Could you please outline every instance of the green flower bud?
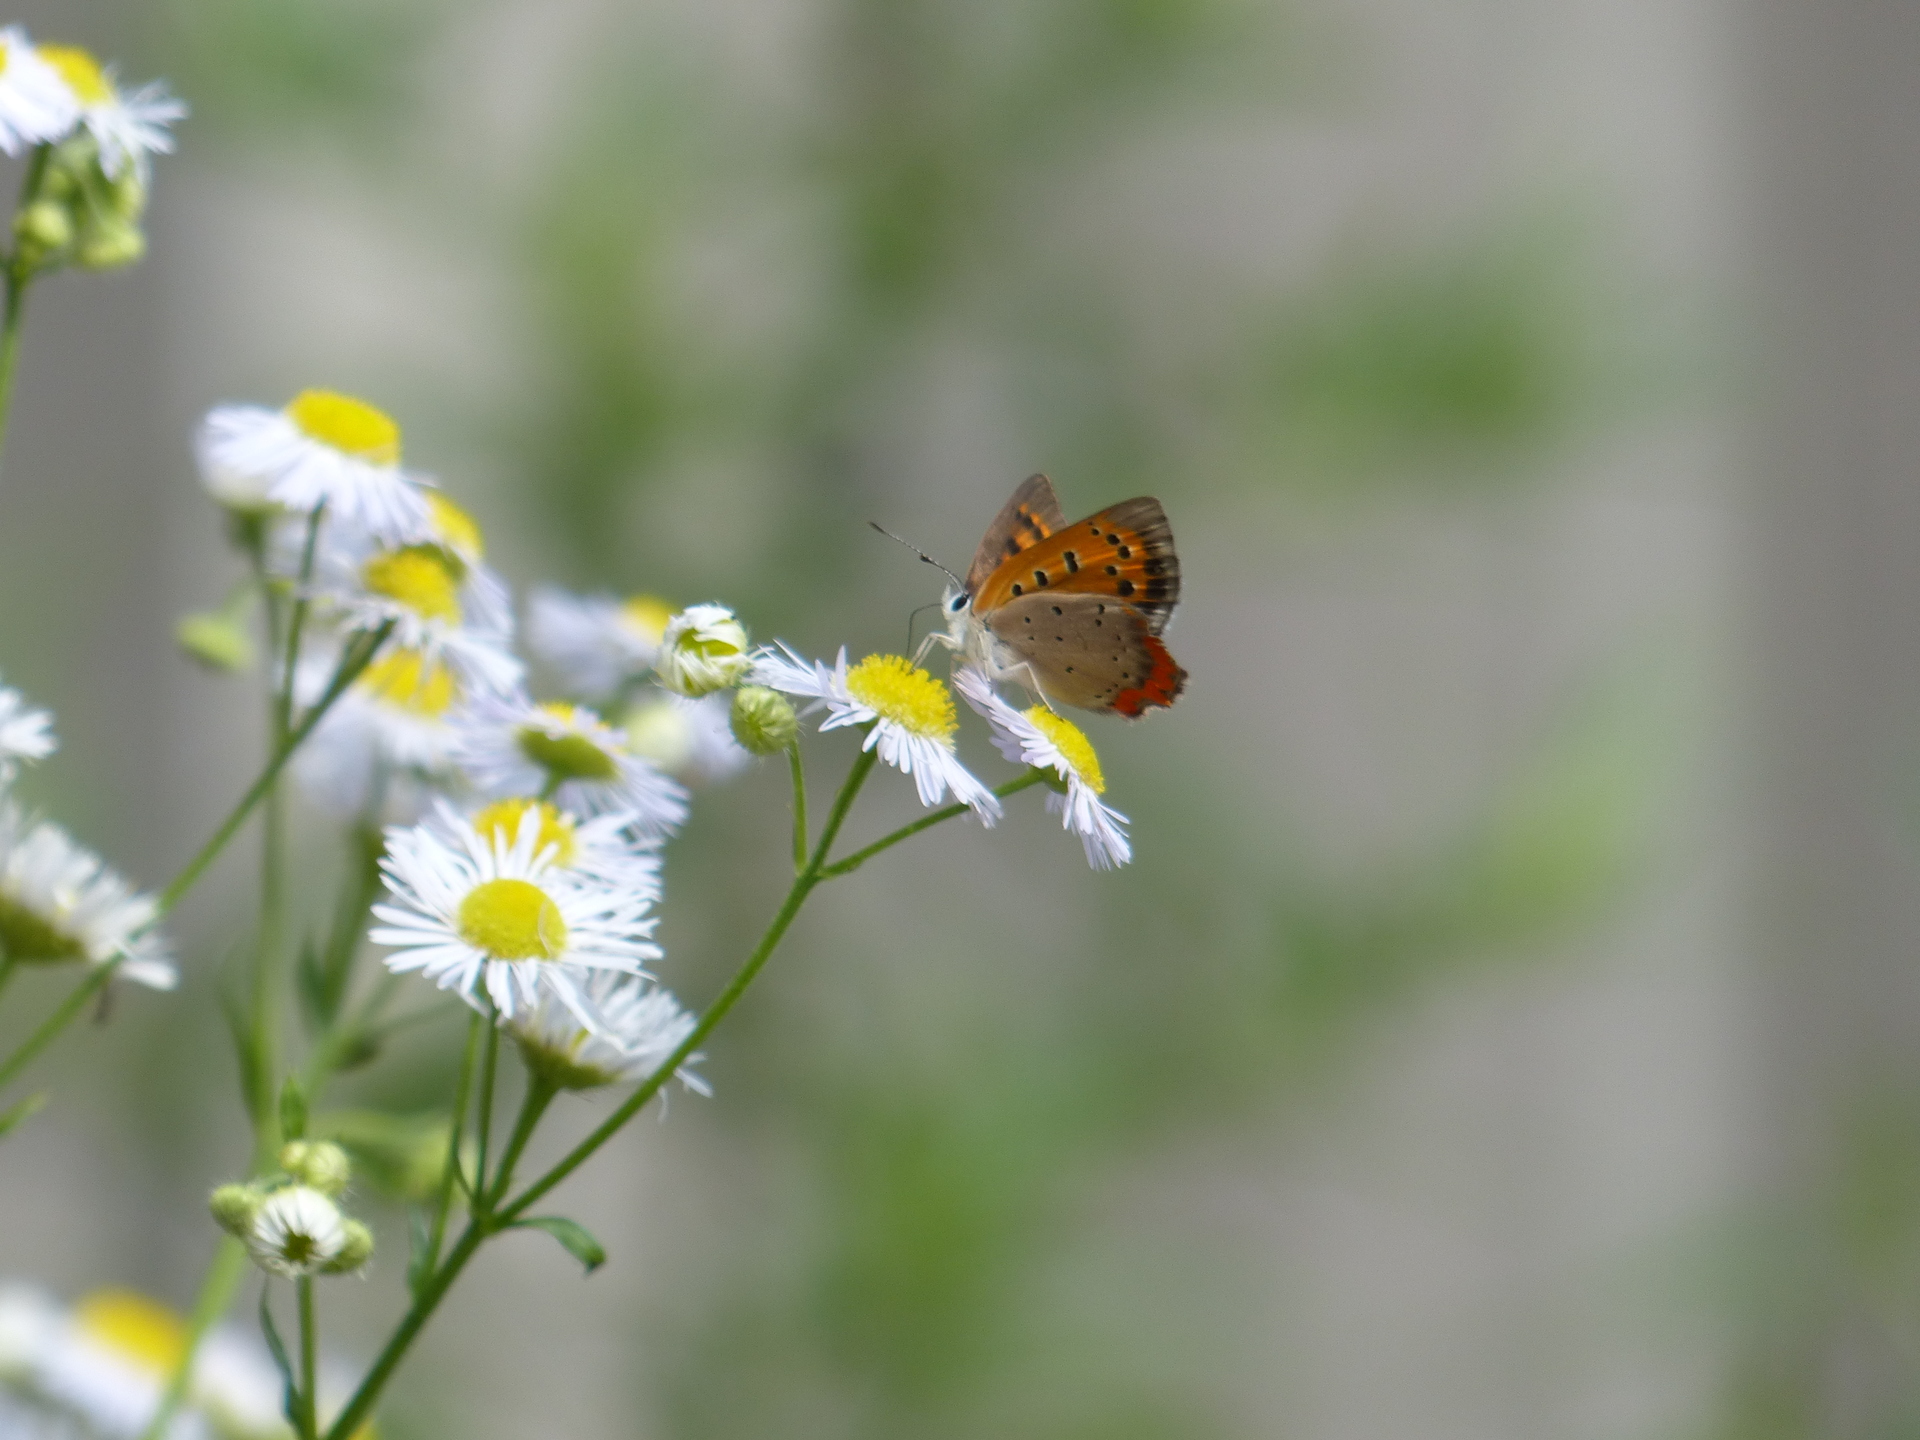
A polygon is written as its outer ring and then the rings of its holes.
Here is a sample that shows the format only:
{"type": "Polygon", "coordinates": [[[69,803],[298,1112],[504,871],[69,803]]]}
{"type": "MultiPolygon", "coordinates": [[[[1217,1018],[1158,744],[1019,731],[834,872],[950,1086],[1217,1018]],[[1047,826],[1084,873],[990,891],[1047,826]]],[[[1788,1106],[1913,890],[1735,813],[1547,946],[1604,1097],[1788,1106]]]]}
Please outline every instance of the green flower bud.
{"type": "Polygon", "coordinates": [[[35,265],[47,255],[63,250],[73,242],[74,228],[71,215],[64,205],[42,200],[26,206],[15,218],[14,230],[24,255],[35,265]]]}
{"type": "Polygon", "coordinates": [[[346,1189],[351,1177],[351,1165],[347,1154],[340,1146],[328,1141],[295,1140],[284,1145],[278,1158],[281,1168],[296,1181],[330,1196],[338,1196],[346,1189]]]}
{"type": "Polygon", "coordinates": [[[740,745],[752,754],[766,756],[785,750],[793,741],[798,729],[795,709],[790,701],[778,692],[760,686],[744,686],[736,692],[731,709],[730,723],[733,735],[740,745]]]}
{"type": "Polygon", "coordinates": [[[115,179],[108,181],[105,198],[107,208],[112,215],[129,225],[136,225],[143,218],[147,202],[147,189],[133,167],[129,166],[115,179]]]}
{"type": "Polygon", "coordinates": [[[252,1186],[241,1184],[228,1184],[217,1188],[210,1197],[209,1206],[214,1219],[228,1233],[243,1237],[249,1232],[266,1197],[252,1186]]]}
{"type": "Polygon", "coordinates": [[[120,268],[133,264],[144,256],[146,249],[146,238],[138,228],[123,221],[108,221],[90,229],[81,240],[74,257],[74,263],[79,268],[98,271],[120,268]]]}
{"type": "Polygon", "coordinates": [[[655,673],[666,688],[691,699],[742,683],[752,668],[747,632],[730,610],[715,604],[692,605],[673,618],[663,635],[660,651],[655,660],[655,673]]]}
{"type": "Polygon", "coordinates": [[[340,1222],[344,1238],[340,1249],[334,1257],[318,1267],[321,1274],[339,1274],[359,1270],[370,1258],[374,1248],[374,1237],[369,1228],[361,1221],[348,1217],[340,1222]]]}
{"type": "Polygon", "coordinates": [[[190,658],[210,669],[237,673],[251,669],[256,658],[253,640],[244,628],[223,612],[202,612],[185,616],[177,623],[176,641],[190,658]]]}

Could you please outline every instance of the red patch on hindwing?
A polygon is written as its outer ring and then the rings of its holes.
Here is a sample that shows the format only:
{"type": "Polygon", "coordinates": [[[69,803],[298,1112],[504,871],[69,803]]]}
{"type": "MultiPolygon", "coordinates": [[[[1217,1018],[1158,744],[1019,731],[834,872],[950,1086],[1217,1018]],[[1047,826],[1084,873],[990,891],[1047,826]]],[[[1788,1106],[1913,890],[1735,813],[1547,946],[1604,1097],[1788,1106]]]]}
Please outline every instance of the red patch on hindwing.
{"type": "Polygon", "coordinates": [[[1113,698],[1108,708],[1128,719],[1139,719],[1149,707],[1170,707],[1184,690],[1187,672],[1175,662],[1164,644],[1155,635],[1143,634],[1140,639],[1149,661],[1148,673],[1138,685],[1121,691],[1113,698]]]}

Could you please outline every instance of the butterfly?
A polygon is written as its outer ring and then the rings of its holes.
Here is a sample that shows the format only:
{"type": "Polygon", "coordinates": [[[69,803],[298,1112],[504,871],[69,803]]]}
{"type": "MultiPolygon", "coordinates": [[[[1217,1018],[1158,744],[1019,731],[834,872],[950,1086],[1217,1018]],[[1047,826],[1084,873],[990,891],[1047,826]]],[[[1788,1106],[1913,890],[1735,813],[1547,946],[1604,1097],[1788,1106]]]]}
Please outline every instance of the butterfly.
{"type": "Polygon", "coordinates": [[[1170,528],[1159,501],[1148,496],[1127,500],[1069,526],[1048,477],[1036,474],[1021,484],[990,525],[962,582],[950,587],[943,602],[948,629],[929,635],[920,652],[939,642],[981,668],[993,680],[1018,682],[1048,701],[1137,719],[1152,707],[1170,707],[1183,690],[1187,672],[1174,661],[1161,638],[1180,596],[1181,571],[1170,528]]]}

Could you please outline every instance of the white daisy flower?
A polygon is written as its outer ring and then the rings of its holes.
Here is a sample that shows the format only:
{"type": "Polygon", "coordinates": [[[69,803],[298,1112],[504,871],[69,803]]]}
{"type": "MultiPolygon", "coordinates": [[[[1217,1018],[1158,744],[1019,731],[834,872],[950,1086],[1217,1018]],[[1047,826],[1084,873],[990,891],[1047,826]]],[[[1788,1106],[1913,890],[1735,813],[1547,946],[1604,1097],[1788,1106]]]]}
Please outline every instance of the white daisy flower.
{"type": "Polygon", "coordinates": [[[58,70],[38,53],[21,27],[11,25],[0,30],[0,151],[14,156],[24,147],[58,140],[71,131],[79,117],[79,108],[73,92],[58,70]]]}
{"type": "Polygon", "coordinates": [[[513,846],[523,824],[535,825],[534,854],[555,869],[624,889],[655,903],[661,898],[661,858],[658,846],[638,844],[630,837],[631,817],[618,811],[581,820],[549,802],[529,797],[512,797],[490,803],[463,817],[443,801],[436,806],[433,820],[447,841],[462,846],[471,832],[493,843],[513,846]]]}
{"type": "Polygon", "coordinates": [[[790,694],[812,697],[827,709],[830,717],[819,726],[822,731],[843,726],[871,725],[862,749],[876,750],[883,761],[914,777],[923,806],[939,805],[950,789],[956,800],[970,806],[985,824],[992,825],[1002,813],[998,798],[960,763],[954,749],[957,716],[950,692],[942,682],[899,655],[871,655],[849,670],[844,646],[832,670],[820,662],[808,662],[787,646],[759,651],[752,676],[755,683],[790,694]]]}
{"type": "Polygon", "coordinates": [[[53,731],[53,717],[48,711],[31,707],[19,691],[0,684],[0,788],[12,780],[21,761],[34,762],[45,758],[57,749],[57,739],[53,731]]]}
{"type": "MultiPolygon", "coordinates": [[[[473,690],[507,691],[519,684],[525,668],[511,653],[512,617],[506,586],[485,563],[480,527],[462,510],[438,492],[426,492],[431,538],[405,546],[386,546],[354,527],[329,524],[315,558],[314,594],[324,614],[351,631],[370,631],[392,622],[392,644],[449,662],[473,690]]],[[[280,573],[298,575],[302,562],[307,528],[303,521],[281,526],[274,566],[280,573]]]]}
{"type": "MultiPolygon", "coordinates": [[[[638,1082],[651,1076],[691,1034],[697,1023],[668,990],[641,979],[615,974],[595,975],[584,988],[585,998],[598,1023],[587,1029],[568,1008],[548,999],[509,1026],[530,1070],[564,1090],[583,1090],[621,1082],[638,1082]]],[[[706,1082],[689,1068],[703,1057],[696,1052],[674,1072],[685,1088],[705,1096],[712,1093],[706,1082]]]]}
{"type": "Polygon", "coordinates": [[[1062,815],[1063,827],[1080,836],[1090,866],[1103,871],[1129,863],[1132,854],[1125,830],[1127,818],[1099,799],[1106,787],[1097,754],[1082,730],[1042,704],[1023,712],[1016,711],[997,695],[987,678],[973,666],[962,666],[955,672],[954,685],[969,706],[988,720],[996,748],[1010,761],[1053,771],[1066,789],[1048,794],[1047,810],[1062,815]]]}
{"type": "Polygon", "coordinates": [[[267,1194],[243,1238],[254,1261],[268,1272],[292,1279],[322,1272],[348,1249],[350,1238],[347,1218],[333,1199],[317,1189],[302,1185],[288,1185],[267,1194]]]}
{"type": "MultiPolygon", "coordinates": [[[[464,680],[445,659],[434,659],[417,650],[395,649],[378,656],[340,696],[292,760],[295,778],[314,802],[329,813],[346,816],[384,815],[397,821],[419,815],[426,793],[455,781],[453,754],[460,736],[452,720],[469,694],[464,680]]],[[[302,666],[295,685],[303,705],[316,703],[335,670],[337,657],[318,653],[302,666]]]]}
{"type": "MultiPolygon", "coordinates": [[[[68,1313],[57,1313],[34,1364],[28,1388],[41,1399],[82,1423],[88,1435],[134,1440],[150,1422],[186,1344],[186,1325],[173,1311],[135,1292],[109,1289],[86,1296],[68,1313]]],[[[176,1440],[205,1436],[197,1417],[178,1415],[167,1433],[176,1440]]]]}
{"type": "Polygon", "coordinates": [[[713,603],[693,605],[674,617],[663,634],[654,667],[661,684],[673,692],[693,698],[740,684],[753,667],[745,628],[728,608],[713,603]]]}
{"type": "Polygon", "coordinates": [[[73,46],[39,45],[36,53],[64,80],[77,109],[80,124],[92,134],[98,146],[101,169],[109,178],[117,179],[130,167],[143,185],[148,181],[153,153],[171,153],[174,144],[166,127],[185,117],[188,106],[169,94],[164,84],[155,81],[123,95],[111,67],[103,67],[88,51],[73,46]]]}
{"type": "Polygon", "coordinates": [[[375,906],[374,914],[388,924],[371,932],[370,939],[395,951],[385,961],[395,973],[419,971],[442,988],[454,990],[478,1009],[489,999],[496,1015],[508,1019],[529,1013],[545,994],[556,998],[590,1028],[596,1023],[583,995],[583,983],[597,970],[642,974],[642,963],[662,953],[648,938],[655,924],[646,893],[572,874],[554,865],[554,846],[540,848],[537,812],[528,810],[511,845],[496,831],[486,837],[468,828],[451,844],[442,827],[389,828],[382,868],[395,904],[375,906]]]}
{"type": "Polygon", "coordinates": [[[404,545],[432,538],[431,515],[421,482],[400,467],[401,431],[392,419],[366,402],[330,391],[306,389],[279,411],[248,405],[218,406],[205,417],[196,445],[206,486],[219,499],[257,493],[264,501],[307,514],[324,503],[336,522],[363,530],[389,545],[404,545]]]}
{"type": "Polygon", "coordinates": [[[607,595],[578,596],[557,587],[540,587],[529,598],[526,633],[528,648],[536,659],[551,669],[567,693],[591,703],[603,702],[646,675],[654,663],[673,613],[665,601],[639,594],[622,601],[607,595]]]}
{"type": "Polygon", "coordinates": [[[16,963],[47,964],[77,962],[100,966],[118,960],[117,974],[156,989],[172,989],[178,976],[166,957],[165,940],[148,929],[157,915],[154,897],[134,891],[95,854],[73,841],[64,830],[50,822],[29,820],[12,802],[0,802],[0,952],[16,963]]]}
{"type": "Polygon", "coordinates": [[[646,841],[666,838],[684,822],[689,811],[685,788],[627,750],[626,737],[586,708],[563,703],[536,704],[523,694],[478,697],[461,716],[458,761],[482,793],[493,797],[545,794],[564,810],[587,815],[626,811],[637,835],[646,841]]]}
{"type": "Polygon", "coordinates": [[[731,699],[725,694],[712,694],[694,700],[655,691],[654,698],[641,701],[626,712],[622,725],[630,751],[689,785],[717,783],[739,773],[753,758],[736,742],[731,727],[731,699]]]}

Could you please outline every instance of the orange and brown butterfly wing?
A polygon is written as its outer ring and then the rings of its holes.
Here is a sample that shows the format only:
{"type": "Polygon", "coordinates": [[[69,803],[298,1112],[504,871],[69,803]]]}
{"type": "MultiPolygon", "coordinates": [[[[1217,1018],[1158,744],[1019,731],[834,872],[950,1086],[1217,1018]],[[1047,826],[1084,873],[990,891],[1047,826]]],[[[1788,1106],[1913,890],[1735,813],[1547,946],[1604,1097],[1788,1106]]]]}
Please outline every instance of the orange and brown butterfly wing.
{"type": "MultiPolygon", "coordinates": [[[[968,574],[974,612],[983,618],[1023,597],[1045,593],[1098,595],[1119,600],[1140,612],[1153,636],[1162,634],[1180,596],[1181,570],[1169,524],[1159,501],[1146,496],[1122,502],[1076,524],[1059,527],[1032,542],[1009,551],[980,584],[968,574]]],[[[984,544],[976,568],[987,553],[984,544]]]]}
{"type": "Polygon", "coordinates": [[[1036,473],[1019,486],[990,526],[975,554],[966,578],[966,588],[969,594],[978,595],[981,587],[1003,562],[1065,528],[1065,517],[1048,477],[1036,473]]]}
{"type": "Polygon", "coordinates": [[[985,620],[994,637],[1028,664],[1032,681],[1050,701],[1092,710],[1110,710],[1127,718],[1138,718],[1148,707],[1169,707],[1183,690],[1187,673],[1176,664],[1142,612],[1127,603],[1094,595],[1050,591],[1023,595],[994,610],[985,620]]]}

